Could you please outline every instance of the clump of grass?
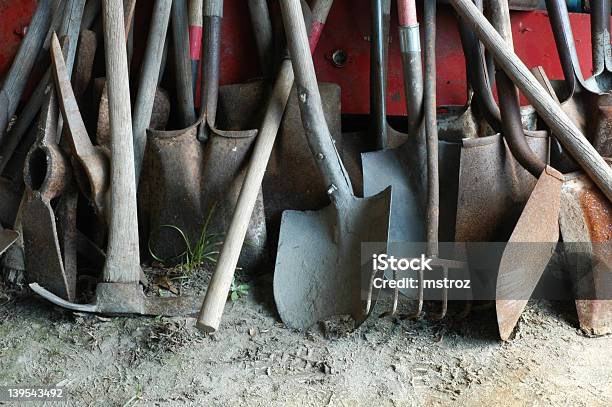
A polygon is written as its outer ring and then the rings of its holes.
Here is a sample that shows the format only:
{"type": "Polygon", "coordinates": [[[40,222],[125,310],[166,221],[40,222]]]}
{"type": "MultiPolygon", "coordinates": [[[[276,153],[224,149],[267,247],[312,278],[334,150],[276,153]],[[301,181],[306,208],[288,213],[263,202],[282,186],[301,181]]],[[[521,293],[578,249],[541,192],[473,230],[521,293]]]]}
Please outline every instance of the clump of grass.
{"type": "MultiPolygon", "coordinates": [[[[218,249],[222,243],[221,235],[210,233],[208,229],[214,210],[214,206],[210,211],[200,233],[198,240],[194,244],[180,227],[173,225],[161,225],[160,228],[167,228],[176,231],[181,237],[185,244],[186,250],[177,257],[181,258],[180,267],[184,271],[190,273],[196,270],[206,263],[212,264],[216,264],[219,252],[218,249]]],[[[167,264],[168,260],[156,256],[151,247],[151,240],[149,240],[148,248],[152,258],[162,264],[167,264]]],[[[177,260],[175,258],[170,260],[177,260]]]]}

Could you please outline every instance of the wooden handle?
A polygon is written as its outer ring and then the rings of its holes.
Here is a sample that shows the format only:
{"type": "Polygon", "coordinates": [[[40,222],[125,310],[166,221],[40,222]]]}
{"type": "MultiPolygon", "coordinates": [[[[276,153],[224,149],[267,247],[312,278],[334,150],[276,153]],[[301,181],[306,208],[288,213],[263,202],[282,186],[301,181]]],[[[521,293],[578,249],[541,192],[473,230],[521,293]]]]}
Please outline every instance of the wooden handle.
{"type": "Polygon", "coordinates": [[[449,0],[459,14],[473,30],[496,60],[499,65],[520,89],[561,142],[605,195],[612,202],[612,170],[579,130],[532,75],[529,70],[504,42],[504,40],[470,0],[449,0]]]}
{"type": "Polygon", "coordinates": [[[111,136],[111,201],[107,255],[103,276],[104,282],[138,283],[140,276],[138,228],[134,168],[134,152],[133,148],[129,80],[122,0],[103,0],[104,42],[111,136]]]}
{"type": "Polygon", "coordinates": [[[428,182],[427,203],[427,256],[438,256],[439,252],[438,244],[439,236],[439,220],[440,204],[439,181],[438,152],[437,110],[436,85],[436,2],[427,0],[424,5],[425,23],[425,54],[424,63],[425,67],[424,88],[424,111],[427,152],[427,178],[428,182]]]}
{"type": "Polygon", "coordinates": [[[174,58],[176,73],[176,88],[180,126],[185,127],[192,125],[196,120],[193,94],[192,75],[188,26],[188,16],[186,0],[174,0],[172,6],[172,35],[174,46],[174,58]]]}
{"type": "MultiPolygon", "coordinates": [[[[253,210],[288,100],[294,81],[293,67],[290,60],[284,60],[282,64],[259,132],[256,140],[254,150],[250,160],[246,175],[223,246],[197,321],[197,327],[206,332],[213,332],[218,329],[245,237],[253,210]]],[[[313,7],[313,11],[319,11],[320,21],[324,23],[332,3],[328,0],[318,0],[313,7]]]]}
{"type": "Polygon", "coordinates": [[[136,186],[138,184],[146,143],[146,130],[149,126],[153,109],[165,42],[172,4],[172,0],[155,0],[145,54],[143,60],[139,86],[134,109],[133,128],[135,171],[136,186]]]}

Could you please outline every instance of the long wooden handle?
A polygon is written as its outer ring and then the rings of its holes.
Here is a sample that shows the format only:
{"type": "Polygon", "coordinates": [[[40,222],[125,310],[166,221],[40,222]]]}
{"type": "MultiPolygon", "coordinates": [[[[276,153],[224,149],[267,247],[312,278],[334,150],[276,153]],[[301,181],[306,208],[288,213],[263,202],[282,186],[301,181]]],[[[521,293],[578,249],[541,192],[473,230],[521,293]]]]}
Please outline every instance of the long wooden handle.
{"type": "Polygon", "coordinates": [[[128,68],[122,0],[103,0],[104,41],[111,136],[111,201],[107,255],[103,276],[104,282],[138,283],[140,276],[138,228],[134,168],[134,158],[128,68]]]}
{"type": "Polygon", "coordinates": [[[427,0],[424,5],[425,23],[425,53],[424,110],[427,152],[427,178],[428,182],[427,203],[427,256],[438,256],[439,252],[438,242],[439,238],[439,220],[440,204],[439,181],[438,148],[436,81],[436,2],[427,0]]]}
{"type": "MultiPolygon", "coordinates": [[[[218,329],[236,267],[259,191],[289,97],[294,81],[294,75],[291,60],[283,60],[266,112],[261,128],[258,134],[253,153],[250,159],[248,169],[224,243],[198,318],[197,327],[206,332],[213,332],[218,329]]],[[[319,17],[317,21],[324,23],[331,7],[333,1],[325,0],[318,0],[313,7],[313,12],[317,11],[319,17]]]]}
{"type": "Polygon", "coordinates": [[[504,42],[504,40],[470,0],[449,0],[459,14],[474,31],[494,57],[497,63],[520,89],[561,142],[605,195],[612,202],[612,170],[579,130],[532,75],[529,70],[504,42]]]}
{"type": "Polygon", "coordinates": [[[147,44],[143,61],[138,92],[134,109],[133,128],[135,170],[136,184],[138,184],[146,142],[146,130],[150,124],[161,65],[165,40],[167,32],[170,15],[172,0],[156,0],[154,5],[147,44]]]}

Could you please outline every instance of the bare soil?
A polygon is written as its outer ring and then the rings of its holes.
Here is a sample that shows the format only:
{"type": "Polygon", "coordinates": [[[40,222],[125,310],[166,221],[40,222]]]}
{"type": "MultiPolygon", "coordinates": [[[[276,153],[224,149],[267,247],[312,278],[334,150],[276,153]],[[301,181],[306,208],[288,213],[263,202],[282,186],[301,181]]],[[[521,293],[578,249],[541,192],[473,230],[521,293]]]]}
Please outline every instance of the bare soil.
{"type": "MultiPolygon", "coordinates": [[[[68,405],[80,406],[189,405],[224,406],[442,406],[449,405],[478,406],[612,406],[612,337],[588,338],[579,331],[573,304],[540,302],[531,304],[523,316],[514,339],[506,344],[498,340],[493,308],[482,306],[465,317],[454,314],[439,323],[423,319],[417,321],[373,317],[357,330],[352,330],[350,321],[342,319],[322,323],[306,332],[296,332],[283,327],[274,308],[271,291],[271,277],[267,275],[250,282],[250,295],[228,303],[221,329],[213,335],[202,334],[194,326],[195,318],[104,317],[63,311],[31,295],[0,288],[0,385],[63,385],[69,395],[68,405]]],[[[208,273],[203,273],[176,286],[185,292],[204,292],[208,273]]],[[[379,304],[378,314],[384,312],[385,304],[379,304]]]]}

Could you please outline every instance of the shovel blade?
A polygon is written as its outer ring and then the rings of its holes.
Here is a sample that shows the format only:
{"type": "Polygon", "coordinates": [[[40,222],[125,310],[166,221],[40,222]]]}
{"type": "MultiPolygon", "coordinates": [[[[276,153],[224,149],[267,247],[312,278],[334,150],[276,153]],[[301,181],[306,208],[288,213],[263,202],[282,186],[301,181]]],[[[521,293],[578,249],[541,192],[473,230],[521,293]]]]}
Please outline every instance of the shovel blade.
{"type": "Polygon", "coordinates": [[[524,209],[503,253],[499,269],[496,290],[496,308],[499,331],[502,340],[508,340],[519,318],[553,254],[559,239],[559,224],[560,200],[563,175],[550,167],[543,171],[524,209]]]}
{"type": "Polygon", "coordinates": [[[332,316],[349,315],[359,323],[364,320],[361,292],[361,242],[388,242],[389,218],[391,203],[391,192],[389,188],[376,196],[364,199],[352,198],[335,205],[330,205],[321,210],[304,212],[294,211],[285,211],[282,218],[277,257],[274,278],[274,294],[276,305],[282,320],[288,327],[296,329],[306,329],[318,321],[332,316]]]}
{"type": "Polygon", "coordinates": [[[560,220],[561,234],[566,247],[571,255],[573,247],[579,248],[581,259],[586,260],[587,268],[583,278],[576,282],[576,290],[579,294],[576,301],[576,305],[580,327],[583,331],[591,335],[602,335],[612,333],[612,300],[610,289],[610,283],[612,276],[612,205],[587,176],[581,173],[575,173],[567,176],[567,180],[563,183],[560,220]],[[575,247],[570,243],[579,243],[575,247]]]}

